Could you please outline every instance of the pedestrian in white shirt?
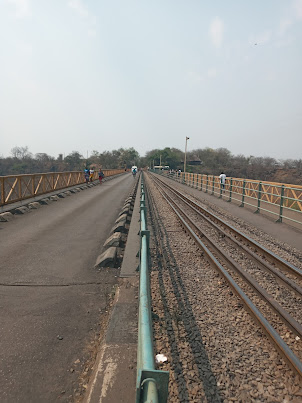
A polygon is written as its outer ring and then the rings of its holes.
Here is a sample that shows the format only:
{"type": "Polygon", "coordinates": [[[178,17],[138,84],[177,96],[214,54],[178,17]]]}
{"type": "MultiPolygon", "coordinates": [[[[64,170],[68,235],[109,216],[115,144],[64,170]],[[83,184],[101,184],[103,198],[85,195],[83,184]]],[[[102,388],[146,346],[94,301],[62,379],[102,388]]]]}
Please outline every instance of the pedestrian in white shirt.
{"type": "Polygon", "coordinates": [[[226,176],[222,171],[219,177],[220,179],[220,184],[222,189],[223,189],[224,191],[225,187],[226,176]]]}

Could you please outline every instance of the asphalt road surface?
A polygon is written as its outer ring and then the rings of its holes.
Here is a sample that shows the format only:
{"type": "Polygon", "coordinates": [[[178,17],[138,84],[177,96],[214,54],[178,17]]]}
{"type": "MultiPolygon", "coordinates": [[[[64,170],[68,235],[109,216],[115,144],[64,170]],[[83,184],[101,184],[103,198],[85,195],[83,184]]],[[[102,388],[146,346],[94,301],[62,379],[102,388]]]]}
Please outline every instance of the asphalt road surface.
{"type": "Polygon", "coordinates": [[[118,269],[94,270],[94,264],[125,200],[134,184],[133,175],[123,175],[104,183],[20,216],[9,222],[0,223],[0,402],[62,402],[73,401],[77,392],[79,378],[87,368],[87,362],[91,357],[91,350],[100,330],[101,317],[105,315],[110,294],[117,281],[118,269]]]}

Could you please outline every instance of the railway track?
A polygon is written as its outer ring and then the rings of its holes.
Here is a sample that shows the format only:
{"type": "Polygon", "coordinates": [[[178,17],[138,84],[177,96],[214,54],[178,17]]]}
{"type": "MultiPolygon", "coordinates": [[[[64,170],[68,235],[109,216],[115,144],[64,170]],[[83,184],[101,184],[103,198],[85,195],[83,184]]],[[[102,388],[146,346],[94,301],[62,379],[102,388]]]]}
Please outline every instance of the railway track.
{"type": "MultiPolygon", "coordinates": [[[[302,337],[301,316],[301,300],[302,292],[301,285],[302,273],[300,269],[289,263],[255,241],[222,220],[192,198],[162,181],[155,175],[148,175],[149,187],[156,188],[169,210],[173,211],[182,227],[190,236],[198,247],[195,256],[199,254],[201,258],[211,265],[224,279],[232,291],[228,291],[231,299],[235,292],[240,301],[258,324],[278,352],[301,378],[302,374],[301,352],[296,345],[302,337]]],[[[161,242],[157,242],[157,256],[170,255],[162,249],[161,242]]],[[[165,263],[160,264],[167,268],[171,263],[166,257],[165,263]]],[[[153,198],[149,205],[155,206],[157,201],[153,198]]],[[[154,207],[152,215],[155,221],[157,214],[154,207]]],[[[183,288],[179,285],[176,290],[176,294],[183,288]]],[[[163,233],[158,234],[158,239],[163,239],[163,233]]],[[[195,314],[192,310],[190,317],[195,319],[195,314]]],[[[169,269],[170,277],[176,276],[169,269]]],[[[157,216],[157,224],[160,228],[160,220],[157,216]]],[[[180,280],[174,280],[175,284],[180,280]]],[[[167,297],[162,295],[161,299],[167,297]]],[[[174,263],[175,268],[178,263],[174,263]]],[[[176,277],[180,279],[180,274],[176,277]]]]}

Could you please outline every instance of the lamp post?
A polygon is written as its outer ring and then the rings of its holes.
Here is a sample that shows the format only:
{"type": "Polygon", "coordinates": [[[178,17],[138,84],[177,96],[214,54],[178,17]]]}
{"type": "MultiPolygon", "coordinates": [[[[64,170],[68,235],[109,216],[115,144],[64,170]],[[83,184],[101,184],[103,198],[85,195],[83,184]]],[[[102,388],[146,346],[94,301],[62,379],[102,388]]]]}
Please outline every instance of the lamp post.
{"type": "Polygon", "coordinates": [[[187,141],[189,138],[190,137],[186,137],[185,150],[184,165],[184,175],[186,172],[186,161],[187,147],[187,141]]]}

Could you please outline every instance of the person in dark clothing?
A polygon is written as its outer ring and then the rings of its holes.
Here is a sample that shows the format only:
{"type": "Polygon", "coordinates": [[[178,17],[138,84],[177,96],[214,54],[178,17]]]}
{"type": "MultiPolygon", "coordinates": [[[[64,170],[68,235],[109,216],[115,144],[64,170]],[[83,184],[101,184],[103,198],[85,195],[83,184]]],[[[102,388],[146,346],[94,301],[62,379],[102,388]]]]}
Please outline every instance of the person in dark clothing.
{"type": "Polygon", "coordinates": [[[88,168],[85,168],[84,172],[85,180],[88,185],[89,181],[90,172],[88,168]]]}
{"type": "Polygon", "coordinates": [[[102,182],[102,180],[104,177],[105,176],[101,168],[100,167],[98,174],[100,185],[102,182]]]}

